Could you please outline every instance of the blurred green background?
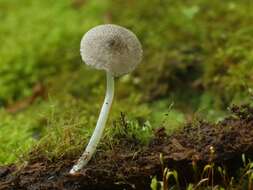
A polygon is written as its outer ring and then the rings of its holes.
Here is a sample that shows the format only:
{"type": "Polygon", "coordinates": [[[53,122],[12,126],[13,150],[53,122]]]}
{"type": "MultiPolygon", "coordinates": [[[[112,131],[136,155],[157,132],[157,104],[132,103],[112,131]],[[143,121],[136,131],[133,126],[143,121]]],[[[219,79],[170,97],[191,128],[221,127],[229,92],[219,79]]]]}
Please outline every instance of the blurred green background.
{"type": "Polygon", "coordinates": [[[136,138],[142,146],[147,143],[154,128],[164,126],[169,133],[178,128],[185,122],[200,118],[216,122],[225,116],[227,107],[232,104],[252,103],[253,92],[253,2],[249,0],[208,1],[204,0],[176,0],[63,0],[59,1],[51,0],[38,1],[32,0],[0,0],[0,157],[0,163],[4,164],[27,159],[27,153],[32,149],[46,155],[50,158],[60,158],[64,156],[76,156],[82,151],[93,130],[103,98],[105,89],[105,74],[101,71],[88,68],[81,60],[79,53],[79,46],[82,35],[91,28],[99,24],[112,23],[124,26],[136,33],[142,43],[144,51],[144,59],[135,72],[117,79],[116,88],[116,95],[106,132],[104,137],[114,142],[117,137],[122,136],[127,139],[136,138]],[[121,112],[126,115],[130,128],[126,131],[122,131],[119,124],[121,112]]]}

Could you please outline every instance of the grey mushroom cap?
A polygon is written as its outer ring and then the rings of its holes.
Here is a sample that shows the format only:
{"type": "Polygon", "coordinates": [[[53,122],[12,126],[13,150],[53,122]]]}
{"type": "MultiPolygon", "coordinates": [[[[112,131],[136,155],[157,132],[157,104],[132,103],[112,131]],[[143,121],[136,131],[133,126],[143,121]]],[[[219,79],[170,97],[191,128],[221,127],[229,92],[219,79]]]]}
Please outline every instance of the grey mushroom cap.
{"type": "Polygon", "coordinates": [[[106,24],[97,26],[89,30],[83,37],[81,41],[81,56],[83,61],[88,65],[97,69],[105,70],[109,72],[114,76],[119,76],[130,72],[135,69],[137,65],[141,62],[143,53],[141,44],[135,34],[129,30],[123,27],[116,25],[110,24],[106,24]]]}

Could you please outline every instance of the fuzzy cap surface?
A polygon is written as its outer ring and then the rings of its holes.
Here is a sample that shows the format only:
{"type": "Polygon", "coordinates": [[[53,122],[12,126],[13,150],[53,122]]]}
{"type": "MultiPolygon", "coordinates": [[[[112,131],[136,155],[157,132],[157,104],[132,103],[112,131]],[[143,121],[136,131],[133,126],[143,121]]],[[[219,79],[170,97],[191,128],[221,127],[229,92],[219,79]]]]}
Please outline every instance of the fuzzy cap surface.
{"type": "Polygon", "coordinates": [[[118,25],[108,24],[97,26],[89,30],[83,37],[81,41],[81,49],[80,49],[82,60],[88,65],[92,67],[97,69],[101,69],[110,72],[114,76],[119,76],[133,71],[136,67],[142,60],[143,52],[142,47],[140,42],[134,33],[127,29],[118,25]]]}

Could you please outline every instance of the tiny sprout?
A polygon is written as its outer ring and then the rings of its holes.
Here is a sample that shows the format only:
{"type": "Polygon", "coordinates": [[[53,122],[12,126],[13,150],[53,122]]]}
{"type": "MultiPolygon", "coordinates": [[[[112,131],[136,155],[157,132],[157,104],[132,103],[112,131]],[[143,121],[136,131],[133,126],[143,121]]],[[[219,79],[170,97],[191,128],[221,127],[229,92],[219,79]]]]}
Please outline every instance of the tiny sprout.
{"type": "Polygon", "coordinates": [[[215,152],[215,150],[213,146],[210,146],[209,150],[210,148],[210,153],[213,155],[215,152]]]}
{"type": "Polygon", "coordinates": [[[78,161],[76,165],[73,166],[70,172],[72,174],[74,174],[83,168],[89,161],[94,153],[103,133],[105,126],[109,113],[113,99],[114,93],[114,78],[130,72],[134,70],[137,65],[141,62],[143,53],[141,45],[138,39],[134,33],[127,29],[123,27],[115,25],[110,24],[106,24],[97,26],[88,31],[83,37],[81,41],[81,56],[83,61],[88,65],[94,68],[104,70],[106,71],[107,81],[107,85],[106,94],[95,129],[89,142],[84,152],[78,161]]]}

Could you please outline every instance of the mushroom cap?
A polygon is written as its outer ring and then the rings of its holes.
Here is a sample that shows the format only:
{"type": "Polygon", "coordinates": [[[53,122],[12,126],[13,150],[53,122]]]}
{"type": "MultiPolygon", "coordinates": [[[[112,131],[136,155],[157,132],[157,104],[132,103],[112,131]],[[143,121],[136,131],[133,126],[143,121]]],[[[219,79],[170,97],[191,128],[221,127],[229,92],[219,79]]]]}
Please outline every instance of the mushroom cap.
{"type": "Polygon", "coordinates": [[[123,27],[117,25],[109,24],[103,24],[95,27],[89,30],[83,37],[81,41],[81,56],[83,61],[88,65],[97,69],[105,70],[109,72],[114,76],[119,76],[131,72],[141,62],[143,53],[141,44],[135,34],[129,30],[123,27]]]}

